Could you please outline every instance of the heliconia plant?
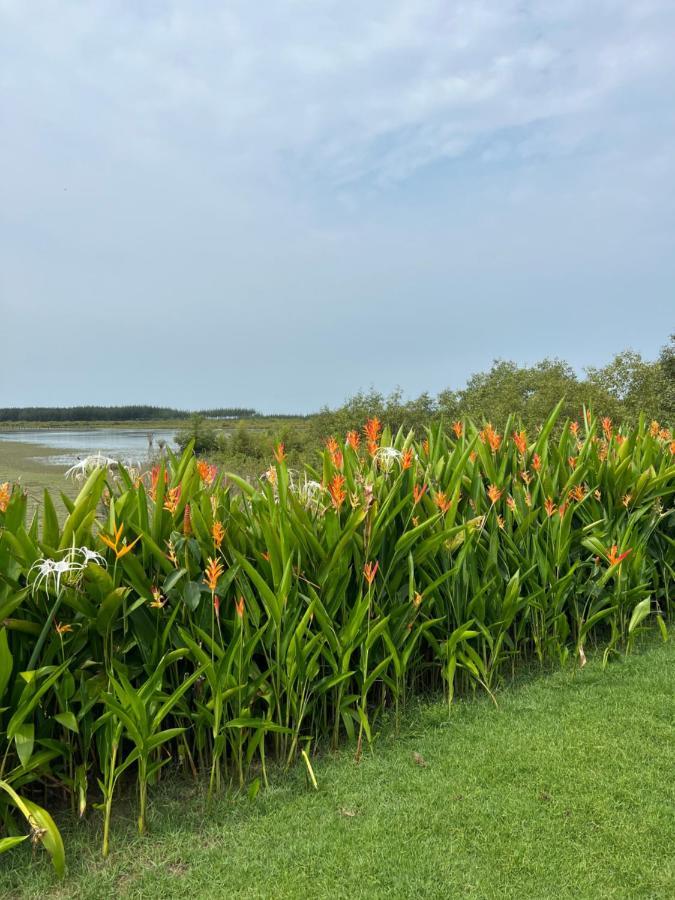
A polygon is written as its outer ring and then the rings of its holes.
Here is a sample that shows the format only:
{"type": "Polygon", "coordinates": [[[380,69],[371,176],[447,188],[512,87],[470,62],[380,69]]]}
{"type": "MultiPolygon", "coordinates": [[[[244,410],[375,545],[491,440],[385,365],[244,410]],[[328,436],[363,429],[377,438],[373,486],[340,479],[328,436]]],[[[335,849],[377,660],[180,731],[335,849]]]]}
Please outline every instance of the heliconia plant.
{"type": "Polygon", "coordinates": [[[502,431],[469,422],[435,425],[422,436],[390,431],[374,418],[342,438],[330,437],[316,463],[301,473],[289,469],[282,443],[256,485],[194,457],[191,447],[141,474],[104,461],[81,467],[82,489],[60,518],[47,491],[39,514],[29,515],[26,497],[18,486],[0,485],[0,853],[23,840],[18,812],[28,820],[33,840],[44,844],[62,872],[62,843],[50,816],[30,798],[61,788],[81,817],[94,805],[103,812],[103,853],[109,851],[111,815],[120,778],[137,786],[139,831],[147,830],[148,790],[169,763],[208,778],[209,794],[253,777],[267,784],[269,759],[288,766],[301,757],[316,786],[308,749],[353,740],[357,759],[372,742],[374,722],[385,708],[396,717],[410,695],[443,690],[449,706],[458,692],[483,691],[496,703],[500,683],[525,661],[583,666],[590,647],[602,647],[605,663],[618,652],[630,652],[640,631],[652,621],[667,639],[675,571],[675,444],[667,428],[643,421],[625,432],[583,410],[580,422],[559,422],[557,409],[533,436],[510,420],[502,431]]]}

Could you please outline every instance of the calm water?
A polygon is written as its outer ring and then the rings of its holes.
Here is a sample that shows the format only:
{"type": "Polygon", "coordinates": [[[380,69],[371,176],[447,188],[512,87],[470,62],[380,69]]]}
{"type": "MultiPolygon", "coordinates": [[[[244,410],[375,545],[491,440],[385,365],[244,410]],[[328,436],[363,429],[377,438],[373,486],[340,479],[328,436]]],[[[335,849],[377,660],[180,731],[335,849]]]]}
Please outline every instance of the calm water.
{"type": "Polygon", "coordinates": [[[67,429],[42,429],[4,432],[0,431],[0,441],[23,442],[55,450],[48,457],[41,457],[42,461],[60,465],[72,465],[79,459],[98,452],[126,463],[146,462],[150,454],[148,439],[149,432],[153,435],[154,448],[153,453],[157,453],[159,441],[163,440],[172,449],[176,449],[175,439],[176,429],[163,429],[133,428],[121,429],[105,427],[79,430],[67,429]]]}

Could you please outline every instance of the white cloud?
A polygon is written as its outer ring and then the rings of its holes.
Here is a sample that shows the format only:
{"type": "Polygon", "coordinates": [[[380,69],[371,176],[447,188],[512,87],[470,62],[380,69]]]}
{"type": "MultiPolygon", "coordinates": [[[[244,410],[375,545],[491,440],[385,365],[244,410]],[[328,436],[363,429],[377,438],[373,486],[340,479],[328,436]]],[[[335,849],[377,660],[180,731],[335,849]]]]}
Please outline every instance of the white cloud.
{"type": "Polygon", "coordinates": [[[388,0],[320,2],[220,3],[165,2],[149,4],[33,2],[4,1],[0,7],[3,22],[4,90],[16,96],[9,98],[10,114],[32,116],[43,129],[68,130],[105,150],[146,158],[154,152],[181,152],[184,140],[205,141],[240,171],[266,164],[276,169],[295,159],[328,185],[366,178],[380,182],[407,178],[419,168],[440,159],[467,152],[509,129],[538,128],[542,122],[560,123],[564,145],[568,119],[585,115],[589,135],[593,130],[590,118],[620,103],[623,91],[634,91],[642,82],[675,76],[671,38],[675,25],[673,2],[523,2],[519,0],[475,0],[463,3],[388,0]]]}
{"type": "Polygon", "coordinates": [[[577,353],[572,362],[587,363],[623,344],[656,345],[672,305],[675,216],[675,53],[675,4],[670,0],[316,0],[88,0],[0,0],[0,306],[6,331],[31,337],[7,343],[1,369],[27,373],[20,386],[0,384],[0,403],[47,402],[49,386],[72,402],[135,400],[191,404],[196,377],[208,382],[211,401],[311,409],[375,381],[383,388],[440,389],[490,361],[490,357],[577,353]],[[123,399],[105,376],[87,378],[91,395],[81,397],[82,368],[107,360],[106,347],[135,393],[123,399]],[[253,344],[265,364],[250,366],[253,344]],[[347,359],[350,374],[338,381],[347,359]]]}

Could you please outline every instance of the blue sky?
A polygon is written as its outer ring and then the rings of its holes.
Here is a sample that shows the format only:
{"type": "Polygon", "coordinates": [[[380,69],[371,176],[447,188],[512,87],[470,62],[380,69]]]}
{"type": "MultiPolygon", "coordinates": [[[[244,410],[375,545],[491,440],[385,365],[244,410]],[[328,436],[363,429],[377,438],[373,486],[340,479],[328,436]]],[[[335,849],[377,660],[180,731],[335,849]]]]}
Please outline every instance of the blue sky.
{"type": "Polygon", "coordinates": [[[3,337],[0,364],[0,405],[148,402],[186,407],[240,404],[267,410],[311,410],[373,385],[386,392],[399,384],[409,394],[458,386],[497,357],[528,363],[548,355],[566,358],[576,367],[601,364],[628,345],[653,359],[675,325],[675,8],[672,0],[473,0],[462,2],[285,0],[277,2],[64,2],[0,0],[0,309],[3,337]]]}

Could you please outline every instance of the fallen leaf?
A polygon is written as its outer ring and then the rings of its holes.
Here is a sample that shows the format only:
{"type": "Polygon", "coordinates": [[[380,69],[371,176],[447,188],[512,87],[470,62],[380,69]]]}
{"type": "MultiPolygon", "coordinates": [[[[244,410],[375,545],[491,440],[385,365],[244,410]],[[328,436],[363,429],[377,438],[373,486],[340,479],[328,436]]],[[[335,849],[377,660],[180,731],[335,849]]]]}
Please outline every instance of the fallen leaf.
{"type": "Polygon", "coordinates": [[[354,817],[358,814],[355,810],[344,808],[340,808],[340,812],[342,816],[349,817],[349,818],[354,817]]]}
{"type": "Polygon", "coordinates": [[[426,761],[420,753],[413,751],[412,755],[413,761],[417,766],[425,767],[428,765],[426,761]]]}

